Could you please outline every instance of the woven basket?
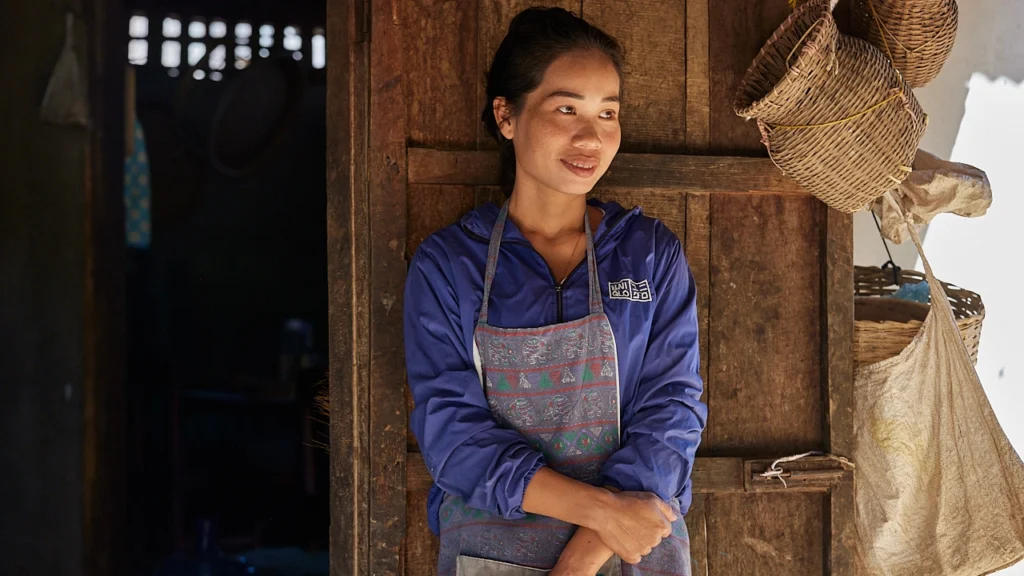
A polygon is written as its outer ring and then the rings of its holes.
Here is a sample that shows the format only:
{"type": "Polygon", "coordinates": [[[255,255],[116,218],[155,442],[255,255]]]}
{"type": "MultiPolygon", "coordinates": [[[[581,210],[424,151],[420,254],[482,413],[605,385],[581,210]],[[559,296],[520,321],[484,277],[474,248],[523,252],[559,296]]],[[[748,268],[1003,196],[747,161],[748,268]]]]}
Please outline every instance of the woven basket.
{"type": "MultiPolygon", "coordinates": [[[[855,268],[855,304],[854,361],[857,366],[872,364],[898,355],[917,335],[930,307],[925,304],[894,298],[882,298],[896,291],[891,270],[883,270],[877,267],[859,267],[855,268]]],[[[952,306],[959,330],[973,362],[976,364],[985,309],[978,294],[944,282],[942,285],[952,306]]],[[[917,284],[925,279],[924,274],[916,271],[900,271],[900,283],[917,284]]]]}
{"type": "Polygon", "coordinates": [[[909,85],[916,88],[926,85],[938,75],[949,56],[955,41],[958,24],[958,8],[955,0],[853,0],[853,27],[855,35],[866,40],[887,54],[891,54],[891,60],[909,85]]]}
{"type": "Polygon", "coordinates": [[[813,0],[798,7],[765,44],[747,72],[738,91],[734,111],[745,119],[757,119],[763,142],[779,168],[828,205],[847,213],[857,212],[906,178],[928,120],[913,94],[884,54],[863,40],[839,34],[827,0],[813,0]]]}

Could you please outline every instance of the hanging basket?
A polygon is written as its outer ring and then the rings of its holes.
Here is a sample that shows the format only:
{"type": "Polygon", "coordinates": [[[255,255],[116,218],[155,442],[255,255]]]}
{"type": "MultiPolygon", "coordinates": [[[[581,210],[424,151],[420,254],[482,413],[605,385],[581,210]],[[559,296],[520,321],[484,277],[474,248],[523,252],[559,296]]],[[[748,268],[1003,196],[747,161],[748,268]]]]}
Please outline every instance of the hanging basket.
{"type": "MultiPolygon", "coordinates": [[[[907,300],[886,297],[896,292],[897,286],[893,284],[893,272],[876,267],[859,267],[855,268],[855,306],[854,357],[855,365],[862,366],[876,363],[899,355],[918,334],[929,311],[930,305],[907,300]]],[[[972,362],[976,363],[985,310],[979,294],[942,282],[943,287],[953,310],[959,332],[969,352],[972,362]]],[[[900,284],[918,284],[926,278],[921,272],[903,270],[899,275],[900,284]]]]}
{"type": "Polygon", "coordinates": [[[853,19],[854,33],[889,55],[894,65],[902,74],[906,82],[914,88],[926,85],[937,76],[951,53],[955,41],[958,24],[958,8],[955,0],[854,0],[853,19]]]}
{"type": "Polygon", "coordinates": [[[825,203],[845,213],[858,211],[901,182],[910,172],[913,159],[928,120],[910,89],[883,53],[862,40],[841,34],[837,29],[828,0],[813,0],[802,5],[776,30],[752,63],[739,88],[735,104],[736,114],[747,119],[756,119],[769,155],[780,169],[825,203]]]}

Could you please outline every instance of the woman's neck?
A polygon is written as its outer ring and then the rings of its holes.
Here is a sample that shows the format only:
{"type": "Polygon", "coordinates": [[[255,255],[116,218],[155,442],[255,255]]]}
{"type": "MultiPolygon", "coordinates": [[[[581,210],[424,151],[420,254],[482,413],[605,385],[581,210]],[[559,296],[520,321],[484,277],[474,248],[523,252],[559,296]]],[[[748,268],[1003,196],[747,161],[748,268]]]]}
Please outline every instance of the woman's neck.
{"type": "Polygon", "coordinates": [[[524,235],[528,237],[539,237],[549,240],[556,240],[564,236],[579,234],[583,228],[583,219],[587,209],[586,197],[582,195],[572,195],[549,190],[540,190],[533,187],[517,186],[510,197],[509,216],[524,235]]]}

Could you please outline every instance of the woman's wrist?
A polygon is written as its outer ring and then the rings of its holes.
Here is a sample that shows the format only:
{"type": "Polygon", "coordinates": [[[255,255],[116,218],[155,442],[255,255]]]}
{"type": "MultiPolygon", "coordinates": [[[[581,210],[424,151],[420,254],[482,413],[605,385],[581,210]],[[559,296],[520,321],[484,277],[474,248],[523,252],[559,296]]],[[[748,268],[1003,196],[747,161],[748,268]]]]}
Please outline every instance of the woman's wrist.
{"type": "Polygon", "coordinates": [[[527,487],[524,495],[523,508],[524,512],[550,517],[572,524],[597,530],[603,523],[604,512],[610,508],[612,495],[608,491],[562,475],[547,467],[543,467],[536,472],[527,487]]]}
{"type": "Polygon", "coordinates": [[[556,573],[571,576],[581,575],[592,576],[605,565],[613,555],[613,551],[604,544],[597,532],[585,527],[580,527],[573,536],[564,550],[558,562],[556,573]]]}
{"type": "Polygon", "coordinates": [[[610,513],[614,508],[616,497],[614,493],[608,489],[597,487],[593,487],[593,493],[590,497],[590,501],[586,504],[585,517],[578,525],[598,533],[607,525],[607,519],[610,513]]]}

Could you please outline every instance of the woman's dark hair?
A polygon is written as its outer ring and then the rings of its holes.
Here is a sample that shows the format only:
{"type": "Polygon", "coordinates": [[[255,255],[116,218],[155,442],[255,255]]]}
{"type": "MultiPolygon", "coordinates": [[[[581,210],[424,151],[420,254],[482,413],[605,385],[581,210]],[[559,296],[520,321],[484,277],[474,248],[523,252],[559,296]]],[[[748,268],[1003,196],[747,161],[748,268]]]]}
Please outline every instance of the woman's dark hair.
{"type": "Polygon", "coordinates": [[[621,87],[623,74],[624,52],[620,44],[611,36],[572,13],[560,8],[528,8],[514,17],[495,55],[487,75],[486,90],[487,99],[481,116],[487,130],[498,142],[500,148],[501,186],[506,195],[511,194],[515,179],[516,160],[513,142],[503,137],[494,118],[493,103],[495,98],[504,97],[513,114],[518,112],[528,94],[537,88],[550,64],[560,56],[572,52],[596,50],[608,56],[619,74],[621,87]]]}

